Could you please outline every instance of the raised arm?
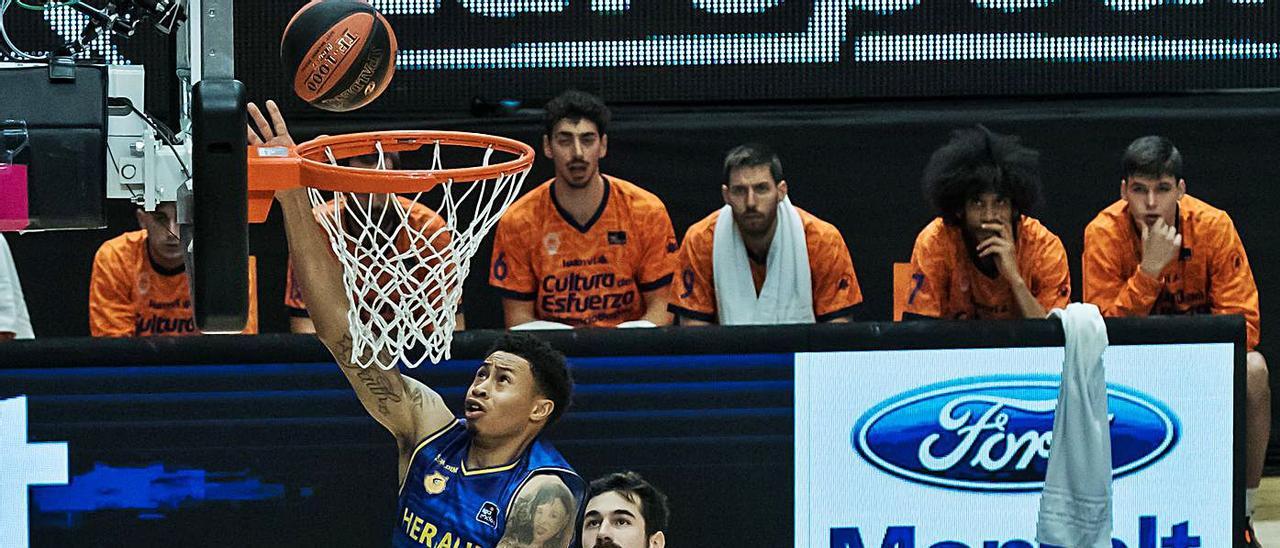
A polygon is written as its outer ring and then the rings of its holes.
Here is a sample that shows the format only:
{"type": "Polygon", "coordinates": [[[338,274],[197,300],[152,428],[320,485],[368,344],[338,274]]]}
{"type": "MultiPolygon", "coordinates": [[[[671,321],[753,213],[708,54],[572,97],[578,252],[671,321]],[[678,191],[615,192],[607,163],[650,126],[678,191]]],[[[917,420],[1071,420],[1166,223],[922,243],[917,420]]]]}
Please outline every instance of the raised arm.
{"type": "MultiPolygon", "coordinates": [[[[342,267],[331,251],[328,239],[314,216],[309,198],[305,189],[291,189],[276,192],[276,198],[282,206],[289,247],[296,275],[318,337],[331,352],[365,409],[395,436],[402,453],[402,474],[407,461],[404,457],[425,436],[442,428],[454,419],[439,395],[421,383],[400,374],[399,369],[385,370],[376,367],[362,368],[352,362],[352,340],[348,315],[349,307],[342,278],[342,267]]],[[[272,120],[269,124],[256,105],[250,104],[248,108],[252,123],[263,136],[258,136],[252,127],[248,130],[250,144],[288,146],[294,145],[283,119],[274,102],[268,100],[267,107],[272,120]]]]}
{"type": "Polygon", "coordinates": [[[578,507],[577,501],[562,479],[556,476],[543,474],[533,477],[517,492],[512,511],[507,517],[504,534],[496,548],[568,548],[572,542],[578,507]]]}

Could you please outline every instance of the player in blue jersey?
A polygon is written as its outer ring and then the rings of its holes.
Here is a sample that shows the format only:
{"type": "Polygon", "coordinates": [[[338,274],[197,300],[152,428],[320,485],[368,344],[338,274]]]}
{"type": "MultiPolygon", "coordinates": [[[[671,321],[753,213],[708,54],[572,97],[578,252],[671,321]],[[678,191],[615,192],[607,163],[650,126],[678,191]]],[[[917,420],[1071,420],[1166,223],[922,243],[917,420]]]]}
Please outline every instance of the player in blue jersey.
{"type": "MultiPolygon", "coordinates": [[[[587,486],[553,447],[538,436],[566,410],[573,388],[564,357],[544,342],[526,335],[509,334],[499,339],[476,372],[465,399],[465,419],[457,419],[434,390],[396,370],[364,369],[350,362],[352,346],[342,270],[323,231],[317,226],[306,190],[292,189],[275,194],[284,212],[291,256],[317,335],[333,355],[365,409],[395,437],[399,451],[400,493],[392,546],[429,546],[435,548],[567,548],[573,539],[575,519],[587,486]]],[[[294,145],[275,103],[267,102],[270,124],[255,105],[250,104],[249,144],[294,145]]]]}

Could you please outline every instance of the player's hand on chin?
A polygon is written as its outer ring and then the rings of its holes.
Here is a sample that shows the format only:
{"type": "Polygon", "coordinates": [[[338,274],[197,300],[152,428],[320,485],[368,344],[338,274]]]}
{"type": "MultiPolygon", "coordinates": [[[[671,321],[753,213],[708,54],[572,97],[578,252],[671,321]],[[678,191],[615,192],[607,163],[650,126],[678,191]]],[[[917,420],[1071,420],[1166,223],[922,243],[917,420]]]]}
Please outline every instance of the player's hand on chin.
{"type": "Polygon", "coordinates": [[[984,223],[981,228],[998,233],[982,241],[977,247],[978,257],[986,257],[994,255],[995,263],[999,273],[1005,279],[1011,283],[1021,283],[1022,279],[1016,263],[1016,247],[1009,227],[1003,223],[984,223]]]}
{"type": "Polygon", "coordinates": [[[1142,260],[1139,267],[1151,277],[1158,277],[1165,267],[1175,259],[1180,252],[1182,241],[1182,235],[1177,233],[1176,227],[1168,225],[1162,218],[1156,220],[1152,226],[1141,224],[1142,252],[1142,260]]]}

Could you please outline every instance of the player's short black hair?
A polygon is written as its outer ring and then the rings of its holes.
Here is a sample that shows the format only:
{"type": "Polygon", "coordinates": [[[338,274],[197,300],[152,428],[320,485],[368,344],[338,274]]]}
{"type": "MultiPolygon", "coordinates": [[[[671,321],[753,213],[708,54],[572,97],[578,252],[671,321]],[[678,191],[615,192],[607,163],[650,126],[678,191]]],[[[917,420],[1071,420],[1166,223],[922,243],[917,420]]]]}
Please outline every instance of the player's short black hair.
{"type": "Polygon", "coordinates": [[[1179,151],[1169,139],[1162,136],[1151,135],[1138,138],[1131,142],[1126,149],[1122,159],[1122,170],[1125,181],[1136,175],[1158,179],[1165,176],[1171,176],[1176,179],[1182,179],[1183,169],[1182,157],[1179,151]]]}
{"type": "MultiPolygon", "coordinates": [[[[375,165],[378,160],[378,154],[376,152],[368,154],[347,158],[339,161],[340,165],[350,166],[352,160],[359,160],[365,163],[375,165]]],[[[399,152],[385,152],[387,169],[401,169],[401,157],[399,152]]]]}
{"type": "Polygon", "coordinates": [[[934,151],[925,169],[922,182],[925,195],[932,208],[949,224],[957,224],[961,218],[966,200],[985,192],[993,192],[1009,199],[1015,207],[1015,214],[1029,213],[1041,201],[1041,180],[1039,172],[1039,153],[1022,145],[1016,136],[996,134],[980,124],[973,127],[954,131],[949,142],[934,151]]]}
{"type": "Polygon", "coordinates": [[[611,119],[611,111],[600,98],[586,92],[575,90],[568,90],[548,102],[545,107],[545,135],[550,137],[557,123],[565,119],[574,120],[587,119],[594,123],[601,137],[607,133],[607,127],[611,119]]]}
{"type": "Polygon", "coordinates": [[[769,165],[771,175],[776,183],[784,180],[781,162],[777,154],[768,146],[757,143],[746,143],[733,148],[726,155],[723,166],[723,175],[722,184],[727,185],[731,173],[734,169],[764,165],[769,165]]]}
{"type": "Polygon", "coordinates": [[[494,343],[486,355],[491,355],[495,352],[501,351],[518,356],[528,362],[538,390],[542,395],[554,402],[554,409],[548,419],[547,426],[552,424],[570,407],[574,383],[564,355],[552,347],[549,343],[528,334],[508,332],[499,337],[494,343]]]}
{"type": "Polygon", "coordinates": [[[634,471],[624,471],[610,474],[593,480],[589,486],[587,500],[608,492],[617,492],[631,502],[638,502],[642,516],[645,522],[645,539],[667,528],[669,518],[668,497],[634,471]]]}

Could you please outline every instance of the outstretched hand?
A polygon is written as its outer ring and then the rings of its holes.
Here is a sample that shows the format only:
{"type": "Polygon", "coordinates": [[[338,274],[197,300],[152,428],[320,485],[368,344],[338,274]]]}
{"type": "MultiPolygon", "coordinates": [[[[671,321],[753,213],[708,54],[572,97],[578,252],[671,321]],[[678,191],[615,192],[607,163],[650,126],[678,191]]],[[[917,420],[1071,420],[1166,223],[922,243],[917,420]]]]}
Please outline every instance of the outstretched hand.
{"type": "MultiPolygon", "coordinates": [[[[247,112],[250,120],[246,128],[248,144],[252,146],[279,146],[292,147],[296,145],[289,133],[285,120],[274,100],[267,100],[266,107],[271,119],[270,123],[257,105],[251,102],[247,106],[247,112]]],[[[300,199],[305,193],[300,189],[294,188],[275,191],[275,198],[283,202],[287,199],[300,199]]]]}
{"type": "Polygon", "coordinates": [[[274,100],[267,100],[266,107],[270,118],[269,122],[257,105],[251,102],[247,106],[250,123],[247,128],[248,144],[258,146],[296,146],[289,132],[285,120],[274,100]]]}

